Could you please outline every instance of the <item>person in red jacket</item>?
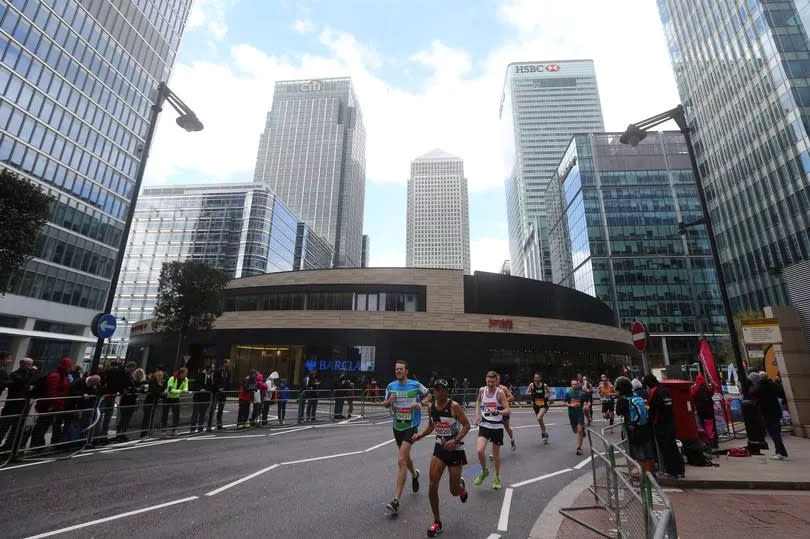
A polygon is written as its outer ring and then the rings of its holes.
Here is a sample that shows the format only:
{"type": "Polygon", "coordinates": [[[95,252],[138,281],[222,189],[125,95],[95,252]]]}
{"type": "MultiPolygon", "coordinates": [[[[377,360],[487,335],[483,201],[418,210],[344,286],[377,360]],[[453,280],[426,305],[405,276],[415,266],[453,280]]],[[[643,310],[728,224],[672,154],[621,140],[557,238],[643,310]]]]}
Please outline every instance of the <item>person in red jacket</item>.
{"type": "Polygon", "coordinates": [[[47,375],[43,381],[44,389],[44,395],[38,397],[35,410],[39,415],[32,432],[31,447],[45,447],[45,435],[49,428],[52,428],[52,432],[50,444],[54,445],[62,441],[64,433],[64,423],[66,416],[63,412],[66,408],[66,402],[64,398],[70,395],[71,385],[68,375],[74,363],[71,358],[63,358],[58,364],[56,369],[47,375]]]}
{"type": "Polygon", "coordinates": [[[242,380],[238,397],[239,405],[237,424],[237,429],[242,429],[249,428],[250,424],[248,421],[251,403],[256,402],[260,404],[262,385],[266,391],[266,383],[261,379],[257,369],[252,369],[247,377],[242,380]]]}
{"type": "Polygon", "coordinates": [[[698,434],[702,442],[711,444],[716,447],[715,430],[714,406],[712,397],[714,392],[713,388],[707,384],[705,378],[702,374],[698,374],[695,380],[695,384],[691,389],[691,396],[696,412],[698,419],[699,430],[698,434]]]}

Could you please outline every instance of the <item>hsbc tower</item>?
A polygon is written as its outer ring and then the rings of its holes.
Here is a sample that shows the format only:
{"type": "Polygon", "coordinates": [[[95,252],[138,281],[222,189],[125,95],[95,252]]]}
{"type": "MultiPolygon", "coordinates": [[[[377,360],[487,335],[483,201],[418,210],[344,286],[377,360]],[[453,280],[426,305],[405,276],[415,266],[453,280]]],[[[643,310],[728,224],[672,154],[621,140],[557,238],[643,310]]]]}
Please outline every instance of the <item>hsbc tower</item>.
{"type": "Polygon", "coordinates": [[[552,279],[551,273],[545,200],[546,187],[570,141],[573,134],[605,131],[593,60],[562,60],[557,61],[515,62],[507,66],[499,114],[502,128],[504,156],[504,172],[512,275],[548,281],[552,279]]]}

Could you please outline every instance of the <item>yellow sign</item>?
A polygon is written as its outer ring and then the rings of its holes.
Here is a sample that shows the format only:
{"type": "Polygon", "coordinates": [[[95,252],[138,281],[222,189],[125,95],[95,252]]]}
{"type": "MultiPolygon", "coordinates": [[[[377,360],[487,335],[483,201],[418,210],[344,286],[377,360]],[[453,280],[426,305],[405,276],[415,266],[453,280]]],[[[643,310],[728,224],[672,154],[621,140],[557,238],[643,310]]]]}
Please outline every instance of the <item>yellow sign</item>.
{"type": "Polygon", "coordinates": [[[778,322],[775,318],[766,318],[755,320],[744,320],[741,322],[742,326],[743,338],[746,344],[781,344],[782,338],[778,322]]]}

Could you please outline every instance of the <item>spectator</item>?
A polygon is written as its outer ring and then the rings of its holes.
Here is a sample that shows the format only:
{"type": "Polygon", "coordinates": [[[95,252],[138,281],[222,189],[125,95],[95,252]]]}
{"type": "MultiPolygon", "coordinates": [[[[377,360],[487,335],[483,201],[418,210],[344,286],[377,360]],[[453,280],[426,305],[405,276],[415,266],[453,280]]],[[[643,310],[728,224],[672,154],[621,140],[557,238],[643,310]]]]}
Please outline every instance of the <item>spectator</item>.
{"type": "Polygon", "coordinates": [[[100,405],[101,417],[96,438],[96,443],[101,444],[107,443],[109,430],[114,408],[116,396],[119,394],[123,395],[131,384],[131,375],[136,367],[135,362],[129,362],[126,366],[122,368],[121,364],[116,362],[109,367],[100,372],[102,382],[104,397],[100,405]]]}
{"type": "Polygon", "coordinates": [[[181,394],[189,391],[188,387],[187,368],[183,367],[178,370],[173,376],[169,378],[166,384],[166,396],[163,408],[162,417],[162,429],[166,429],[170,410],[173,418],[171,435],[176,435],[180,417],[180,406],[179,402],[181,394]]]}
{"type": "Polygon", "coordinates": [[[57,369],[48,374],[42,382],[44,394],[42,400],[37,400],[36,411],[39,414],[33,429],[31,444],[37,447],[45,446],[45,436],[48,429],[52,427],[51,444],[56,444],[62,441],[64,436],[63,428],[65,416],[62,412],[67,408],[65,398],[69,397],[71,386],[67,376],[74,363],[71,358],[63,358],[58,362],[57,369]]]}
{"type": "Polygon", "coordinates": [[[614,386],[619,395],[616,413],[624,418],[624,433],[629,442],[630,456],[636,460],[642,467],[644,471],[652,471],[652,465],[655,454],[652,445],[652,434],[650,429],[646,404],[639,394],[634,393],[633,388],[641,383],[637,380],[631,382],[625,377],[618,377],[615,382],[614,386]]]}
{"type": "Polygon", "coordinates": [[[314,369],[305,377],[303,385],[304,390],[300,399],[301,403],[299,406],[298,419],[299,423],[303,421],[305,415],[307,421],[315,421],[317,406],[317,392],[321,383],[317,369],[314,369]]]}
{"type": "Polygon", "coordinates": [[[0,414],[0,443],[8,432],[7,440],[0,447],[1,451],[11,451],[17,430],[18,417],[3,419],[8,416],[18,416],[24,412],[35,382],[36,373],[33,369],[33,359],[26,357],[21,361],[18,369],[12,372],[9,376],[7,384],[8,393],[6,402],[0,414]]]}
{"type": "Polygon", "coordinates": [[[80,380],[84,377],[84,368],[82,364],[77,363],[71,371],[69,377],[71,384],[73,384],[80,380]]]}
{"type": "Polygon", "coordinates": [[[644,379],[644,384],[649,390],[648,402],[649,406],[654,435],[662,461],[660,464],[666,475],[672,477],[684,476],[684,464],[677,447],[676,436],[676,429],[674,417],[672,398],[667,387],[659,385],[657,378],[651,374],[647,374],[644,379]]]}
{"type": "Polygon", "coordinates": [[[70,441],[77,441],[85,436],[92,420],[92,412],[102,394],[101,379],[100,375],[92,375],[85,378],[77,377],[71,387],[70,393],[71,397],[75,397],[71,401],[71,408],[77,412],[72,416],[69,427],[67,429],[67,436],[70,441]]]}
{"type": "Polygon", "coordinates": [[[698,433],[702,443],[711,443],[712,446],[716,447],[717,443],[715,435],[715,424],[713,398],[714,389],[708,386],[703,375],[698,373],[695,380],[695,384],[692,388],[690,394],[695,407],[699,426],[698,433]]]}
{"type": "Polygon", "coordinates": [[[216,389],[214,381],[214,372],[212,366],[208,366],[203,371],[200,385],[197,390],[193,395],[193,408],[190,433],[201,432],[205,429],[205,425],[208,418],[208,410],[212,400],[212,396],[216,389]]]}
{"type": "Polygon", "coordinates": [[[12,363],[12,359],[7,351],[0,351],[0,394],[1,396],[9,383],[9,374],[7,370],[12,363]]]}
{"type": "Polygon", "coordinates": [[[287,401],[289,398],[289,391],[286,379],[282,378],[279,382],[278,390],[277,405],[277,413],[279,424],[283,424],[286,416],[286,409],[287,401]]]}
{"type": "Polygon", "coordinates": [[[263,395],[262,406],[262,427],[267,425],[269,411],[272,404],[276,398],[276,391],[277,389],[276,382],[279,377],[278,373],[274,371],[268,375],[266,385],[267,383],[267,388],[263,395]]]}
{"type": "Polygon", "coordinates": [[[254,393],[259,387],[257,379],[258,371],[255,369],[251,369],[250,374],[244,378],[241,384],[238,399],[239,403],[239,407],[237,423],[237,429],[241,430],[249,427],[248,419],[250,411],[250,407],[254,397],[254,393]]]}
{"type": "Polygon", "coordinates": [[[216,387],[215,402],[216,400],[216,416],[217,430],[223,429],[223,413],[227,398],[227,391],[229,391],[231,386],[231,359],[225,358],[222,367],[216,370],[214,374],[214,384],[216,387]]]}
{"type": "Polygon", "coordinates": [[[163,398],[166,386],[164,380],[165,374],[162,367],[159,367],[150,377],[146,391],[146,396],[144,400],[143,416],[142,420],[140,437],[143,438],[147,436],[152,425],[155,409],[162,397],[163,398]]]}
{"type": "Polygon", "coordinates": [[[781,426],[782,410],[779,400],[779,389],[775,382],[770,380],[766,372],[759,372],[759,380],[752,390],[759,403],[760,407],[767,431],[773,440],[775,448],[774,454],[770,458],[774,460],[788,460],[788,454],[784,445],[781,434],[781,426]]]}
{"type": "Polygon", "coordinates": [[[118,424],[116,428],[116,440],[123,441],[127,440],[125,434],[129,428],[129,424],[137,406],[137,391],[143,381],[145,374],[142,369],[138,369],[135,362],[131,361],[126,364],[124,371],[127,379],[121,378],[122,385],[119,389],[120,393],[119,408],[118,412],[119,418],[118,424]],[[140,380],[135,379],[135,373],[140,370],[140,380]]]}
{"type": "Polygon", "coordinates": [[[259,426],[259,419],[263,405],[263,401],[267,393],[267,385],[262,374],[257,372],[256,379],[258,389],[254,391],[252,405],[251,423],[255,426],[259,426]]]}
{"type": "Polygon", "coordinates": [[[335,395],[334,420],[345,419],[343,412],[344,404],[347,396],[350,392],[351,384],[346,373],[341,373],[341,374],[335,385],[335,395]]]}

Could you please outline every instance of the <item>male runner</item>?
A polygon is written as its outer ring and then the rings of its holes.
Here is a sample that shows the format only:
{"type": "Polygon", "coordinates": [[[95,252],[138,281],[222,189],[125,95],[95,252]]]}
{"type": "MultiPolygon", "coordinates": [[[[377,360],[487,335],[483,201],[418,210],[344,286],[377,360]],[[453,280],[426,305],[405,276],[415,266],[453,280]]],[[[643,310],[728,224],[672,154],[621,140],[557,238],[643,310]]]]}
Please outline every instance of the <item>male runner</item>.
{"type": "Polygon", "coordinates": [[[483,471],[473,480],[476,486],[481,485],[484,479],[490,474],[486,466],[486,444],[491,440],[495,466],[495,477],[492,484],[493,489],[498,489],[502,487],[500,476],[500,447],[503,443],[503,433],[504,429],[503,418],[510,413],[509,405],[506,395],[498,386],[498,375],[493,371],[489,371],[486,376],[486,385],[478,390],[476,406],[476,422],[479,426],[479,431],[477,443],[477,454],[483,471]]]}
{"type": "Polygon", "coordinates": [[[415,469],[410,457],[410,450],[421,419],[421,406],[426,405],[430,402],[431,396],[429,390],[419,382],[407,379],[408,369],[407,361],[397,361],[395,365],[395,372],[396,380],[387,385],[384,404],[387,409],[393,407],[393,423],[394,437],[398,447],[398,471],[396,481],[396,497],[384,507],[389,513],[394,514],[398,512],[400,499],[406,481],[406,469],[410,471],[412,478],[412,489],[415,494],[419,489],[419,470],[415,469]]]}
{"type": "MultiPolygon", "coordinates": [[[[503,417],[503,422],[504,428],[509,436],[511,444],[512,451],[515,452],[517,448],[514,438],[513,430],[510,425],[510,416],[507,415],[503,417]]],[[[496,373],[498,387],[505,395],[510,406],[514,401],[514,396],[510,390],[510,389],[500,383],[500,376],[496,373]]],[[[493,460],[495,455],[491,451],[488,459],[493,460]]]]}
{"type": "Polygon", "coordinates": [[[615,391],[614,387],[605,374],[602,374],[599,386],[599,392],[601,397],[602,407],[602,414],[604,419],[609,420],[610,425],[614,425],[615,407],[615,391]]]}
{"type": "Polygon", "coordinates": [[[462,503],[466,503],[468,496],[462,474],[462,468],[467,462],[462,440],[470,430],[470,424],[460,404],[448,399],[448,382],[440,377],[434,383],[435,399],[430,408],[430,420],[424,431],[413,436],[414,443],[425,437],[435,430],[436,438],[430,469],[429,499],[434,518],[434,522],[427,531],[427,537],[434,537],[443,531],[439,510],[439,501],[438,490],[440,481],[445,469],[449,468],[450,490],[452,496],[459,496],[462,503]]]}
{"type": "Polygon", "coordinates": [[[592,421],[593,390],[593,385],[589,382],[587,377],[583,376],[580,384],[580,388],[584,396],[583,402],[584,406],[584,413],[588,426],[590,426],[592,421]]]}
{"type": "Polygon", "coordinates": [[[550,392],[546,383],[544,382],[542,373],[536,372],[533,377],[533,381],[529,385],[527,389],[526,395],[530,397],[532,402],[533,408],[535,414],[541,430],[541,435],[545,444],[549,443],[549,435],[546,429],[543,419],[549,408],[549,400],[550,392]]]}
{"type": "Polygon", "coordinates": [[[571,382],[571,388],[566,392],[565,401],[568,406],[568,413],[572,431],[577,434],[577,444],[576,455],[582,455],[582,446],[584,435],[584,404],[585,394],[581,391],[579,382],[574,378],[571,382]]]}

